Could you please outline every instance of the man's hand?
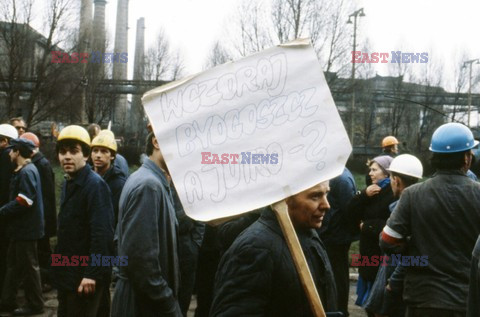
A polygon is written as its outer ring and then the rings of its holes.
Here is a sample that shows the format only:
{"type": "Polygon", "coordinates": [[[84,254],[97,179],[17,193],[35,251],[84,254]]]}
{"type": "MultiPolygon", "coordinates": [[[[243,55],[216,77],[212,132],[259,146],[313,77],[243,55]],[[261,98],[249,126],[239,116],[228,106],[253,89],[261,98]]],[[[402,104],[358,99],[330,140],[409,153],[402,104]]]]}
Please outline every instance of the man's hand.
{"type": "Polygon", "coordinates": [[[77,290],[78,295],[83,295],[81,294],[89,295],[93,295],[95,291],[96,280],[85,278],[83,278],[77,290]]]}
{"type": "Polygon", "coordinates": [[[392,290],[389,283],[387,283],[386,287],[385,287],[387,291],[391,292],[392,290]]]}
{"type": "Polygon", "coordinates": [[[381,187],[380,187],[376,184],[372,184],[366,188],[366,195],[370,197],[377,194],[381,191],[381,187]]]}

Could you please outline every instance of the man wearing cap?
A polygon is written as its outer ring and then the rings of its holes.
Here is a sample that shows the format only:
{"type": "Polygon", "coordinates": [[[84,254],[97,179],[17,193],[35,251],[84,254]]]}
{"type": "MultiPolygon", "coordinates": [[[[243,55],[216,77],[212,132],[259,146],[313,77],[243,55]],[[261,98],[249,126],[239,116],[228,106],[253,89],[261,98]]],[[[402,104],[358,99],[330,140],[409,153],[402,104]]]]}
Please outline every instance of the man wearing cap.
{"type": "MultiPolygon", "coordinates": [[[[87,162],[90,152],[90,138],[87,131],[80,126],[72,125],[64,128],[58,136],[56,148],[60,164],[66,174],[66,180],[62,187],[61,207],[58,216],[58,242],[55,252],[57,260],[52,259],[52,280],[58,291],[58,316],[97,316],[101,303],[109,302],[104,298],[109,295],[108,289],[110,281],[111,267],[107,265],[93,263],[92,255],[103,257],[113,255],[113,209],[110,197],[111,193],[105,181],[91,169],[87,162]],[[62,261],[58,261],[58,255],[69,260],[64,263],[69,263],[76,257],[77,261],[76,265],[64,266],[62,261]],[[79,263],[78,258],[87,257],[86,263],[79,263]]],[[[108,307],[102,307],[102,311],[108,311],[108,307]]]]}
{"type": "Polygon", "coordinates": [[[398,154],[398,146],[399,142],[396,137],[392,136],[386,136],[382,141],[382,145],[381,143],[382,149],[382,154],[380,155],[388,155],[394,157],[398,154]]]}
{"type": "Polygon", "coordinates": [[[2,310],[9,311],[14,310],[14,314],[19,316],[43,313],[43,301],[37,251],[37,241],[44,236],[43,205],[41,193],[41,184],[40,177],[36,168],[31,162],[30,158],[35,147],[31,140],[21,139],[12,139],[9,153],[11,160],[16,166],[12,177],[10,189],[10,201],[0,208],[0,222],[8,221],[7,234],[10,240],[7,257],[7,271],[2,292],[2,310]],[[18,282],[24,281],[26,303],[24,307],[16,309],[16,295],[18,288],[18,282]]]}
{"type": "MultiPolygon", "coordinates": [[[[18,137],[18,132],[11,124],[0,124],[0,207],[9,202],[10,182],[14,168],[9,155],[10,149],[6,149],[10,144],[10,140],[18,137]]],[[[6,258],[8,247],[8,239],[6,236],[6,228],[4,223],[0,221],[0,293],[2,288],[4,278],[6,271],[6,258]]]]}
{"type": "MultiPolygon", "coordinates": [[[[371,293],[365,305],[366,310],[374,313],[378,316],[401,317],[405,317],[405,305],[402,300],[403,282],[405,268],[399,264],[394,265],[391,257],[386,263],[388,265],[381,265],[376,277],[371,293]]],[[[395,198],[398,199],[406,188],[418,182],[423,177],[423,166],[419,159],[412,155],[408,154],[403,154],[394,158],[389,168],[392,191],[395,198]]],[[[389,205],[390,211],[394,210],[398,202],[398,200],[389,205]]]]}
{"type": "Polygon", "coordinates": [[[116,158],[117,146],[113,132],[106,130],[102,130],[92,141],[91,147],[92,149],[91,158],[93,166],[95,172],[102,176],[108,185],[112,194],[112,200],[114,212],[114,226],[117,223],[120,194],[126,181],[126,177],[119,167],[114,164],[116,158]]]}
{"type": "MultiPolygon", "coordinates": [[[[129,168],[127,160],[120,154],[116,150],[115,159],[113,162],[113,165],[116,166],[117,170],[122,172],[123,175],[125,179],[128,178],[129,174],[129,168]]],[[[90,136],[91,141],[101,133],[106,133],[104,132],[108,131],[114,136],[113,132],[109,130],[101,130],[101,127],[97,124],[90,124],[87,129],[90,136]]]]}
{"type": "Polygon", "coordinates": [[[44,292],[51,289],[51,284],[48,277],[48,270],[49,272],[51,253],[50,238],[56,236],[57,216],[56,210],[55,179],[54,173],[50,163],[44,155],[39,150],[40,142],[38,137],[33,132],[26,132],[19,138],[31,140],[35,146],[31,160],[37,169],[40,177],[42,190],[42,197],[44,209],[45,236],[38,241],[38,254],[41,271],[42,281],[42,288],[44,292]]]}
{"type": "Polygon", "coordinates": [[[473,247],[480,232],[480,184],[468,178],[466,173],[470,166],[473,155],[471,149],[477,145],[472,133],[466,126],[458,123],[448,123],[439,127],[432,136],[430,151],[433,152],[431,163],[437,172],[431,178],[421,183],[413,185],[404,190],[398,203],[381,234],[381,247],[388,253],[397,253],[405,247],[410,256],[428,256],[428,265],[423,267],[415,266],[407,267],[404,285],[404,299],[407,306],[407,316],[437,317],[444,316],[465,316],[466,310],[470,268],[473,247]],[[411,240],[405,239],[411,235],[411,240]]]}

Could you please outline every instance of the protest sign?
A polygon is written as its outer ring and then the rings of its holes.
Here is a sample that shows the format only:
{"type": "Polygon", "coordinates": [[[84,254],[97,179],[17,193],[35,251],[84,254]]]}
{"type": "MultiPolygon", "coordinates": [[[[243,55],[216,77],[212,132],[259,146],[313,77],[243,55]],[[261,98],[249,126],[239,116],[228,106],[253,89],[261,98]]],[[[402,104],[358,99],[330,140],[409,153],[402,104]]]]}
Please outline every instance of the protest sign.
{"type": "Polygon", "coordinates": [[[225,64],[183,80],[160,87],[146,93],[143,98],[143,103],[185,211],[192,218],[204,221],[231,216],[265,206],[311,187],[341,173],[351,151],[351,145],[315,54],[309,40],[299,40],[269,49],[238,61],[225,64]]]}

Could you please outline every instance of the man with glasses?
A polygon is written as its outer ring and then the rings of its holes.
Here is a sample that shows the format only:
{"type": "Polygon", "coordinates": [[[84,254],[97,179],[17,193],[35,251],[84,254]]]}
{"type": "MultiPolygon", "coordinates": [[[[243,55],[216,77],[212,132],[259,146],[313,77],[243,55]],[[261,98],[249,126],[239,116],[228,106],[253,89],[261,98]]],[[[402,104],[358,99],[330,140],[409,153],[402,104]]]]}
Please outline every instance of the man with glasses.
{"type": "Polygon", "coordinates": [[[27,126],[24,120],[21,117],[11,118],[10,121],[11,125],[15,127],[17,129],[19,137],[26,132],[27,126]]]}

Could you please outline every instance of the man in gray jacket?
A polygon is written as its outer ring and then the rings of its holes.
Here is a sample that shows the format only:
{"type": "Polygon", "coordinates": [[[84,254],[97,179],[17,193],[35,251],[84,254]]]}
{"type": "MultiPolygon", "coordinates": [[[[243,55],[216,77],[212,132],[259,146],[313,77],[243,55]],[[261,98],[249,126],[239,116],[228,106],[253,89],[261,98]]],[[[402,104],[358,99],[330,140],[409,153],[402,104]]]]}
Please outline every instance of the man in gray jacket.
{"type": "Polygon", "coordinates": [[[151,132],[147,138],[146,153],[148,157],[137,171],[131,175],[125,184],[120,199],[118,226],[118,256],[128,256],[128,265],[120,267],[119,279],[116,285],[112,306],[112,316],[182,316],[177,297],[179,285],[179,267],[177,249],[177,222],[165,163],[156,139],[151,132]]]}
{"type": "Polygon", "coordinates": [[[456,123],[448,123],[439,127],[433,134],[430,149],[433,153],[431,162],[436,171],[432,177],[424,182],[410,186],[404,190],[396,207],[382,232],[380,244],[387,253],[395,253],[402,252],[402,246],[408,246],[408,251],[405,255],[416,257],[428,257],[428,266],[414,265],[408,266],[401,262],[406,268],[403,297],[406,304],[408,317],[417,317],[465,316],[466,310],[470,268],[473,247],[480,232],[480,184],[467,177],[466,173],[470,166],[473,155],[471,149],[477,145],[472,133],[466,126],[456,123]]]}

